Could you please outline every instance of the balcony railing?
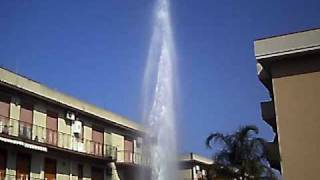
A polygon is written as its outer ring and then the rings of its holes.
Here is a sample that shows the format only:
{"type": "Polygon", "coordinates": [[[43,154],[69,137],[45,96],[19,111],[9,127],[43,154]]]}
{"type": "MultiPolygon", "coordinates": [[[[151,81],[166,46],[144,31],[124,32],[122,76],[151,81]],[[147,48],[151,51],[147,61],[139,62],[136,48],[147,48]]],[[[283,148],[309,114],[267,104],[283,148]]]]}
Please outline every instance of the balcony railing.
{"type": "Polygon", "coordinates": [[[32,141],[46,145],[65,149],[88,154],[102,158],[106,158],[111,160],[115,160],[117,155],[117,151],[116,147],[106,144],[99,143],[88,139],[76,137],[76,136],[58,131],[47,128],[37,125],[6,117],[0,116],[0,134],[2,134],[19,138],[32,141]]]}
{"type": "Polygon", "coordinates": [[[129,150],[118,150],[117,157],[117,162],[127,163],[131,164],[144,165],[146,166],[150,164],[149,159],[141,153],[135,152],[133,152],[129,150]]]}

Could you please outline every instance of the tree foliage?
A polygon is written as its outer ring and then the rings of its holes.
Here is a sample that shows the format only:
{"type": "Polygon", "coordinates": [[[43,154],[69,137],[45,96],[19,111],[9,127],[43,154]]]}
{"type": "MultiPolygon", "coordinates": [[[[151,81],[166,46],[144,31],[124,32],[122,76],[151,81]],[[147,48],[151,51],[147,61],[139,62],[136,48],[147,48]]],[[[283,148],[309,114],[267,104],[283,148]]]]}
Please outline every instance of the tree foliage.
{"type": "Polygon", "coordinates": [[[213,158],[215,162],[211,169],[212,170],[211,174],[217,178],[228,179],[250,180],[263,179],[276,179],[276,178],[267,160],[267,156],[266,141],[263,139],[256,136],[259,132],[258,128],[255,126],[245,126],[240,128],[236,133],[230,134],[213,133],[208,136],[206,140],[206,145],[208,148],[212,148],[212,144],[218,144],[222,146],[222,149],[215,153],[213,158]]]}

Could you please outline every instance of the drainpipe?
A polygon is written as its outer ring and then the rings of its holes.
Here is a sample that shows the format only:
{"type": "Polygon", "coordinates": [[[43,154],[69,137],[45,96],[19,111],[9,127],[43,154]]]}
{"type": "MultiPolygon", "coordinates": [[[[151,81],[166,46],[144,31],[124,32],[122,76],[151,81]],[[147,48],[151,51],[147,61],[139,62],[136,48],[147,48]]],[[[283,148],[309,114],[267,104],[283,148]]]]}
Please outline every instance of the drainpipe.
{"type": "MultiPolygon", "coordinates": [[[[191,176],[192,180],[194,180],[194,168],[195,168],[192,164],[192,178],[191,176]]],[[[190,157],[192,163],[193,160],[193,153],[190,153],[190,157]]]]}

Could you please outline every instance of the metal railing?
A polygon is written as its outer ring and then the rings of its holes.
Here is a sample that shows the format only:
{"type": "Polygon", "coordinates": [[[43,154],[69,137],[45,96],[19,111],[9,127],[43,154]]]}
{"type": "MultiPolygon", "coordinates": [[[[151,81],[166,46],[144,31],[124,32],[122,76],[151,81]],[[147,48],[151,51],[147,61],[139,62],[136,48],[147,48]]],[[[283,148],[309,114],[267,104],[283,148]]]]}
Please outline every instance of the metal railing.
{"type": "Polygon", "coordinates": [[[78,152],[84,153],[103,158],[107,158],[111,160],[116,160],[117,154],[117,150],[114,146],[93,141],[88,139],[77,137],[73,135],[65,133],[59,131],[33,124],[28,123],[23,121],[10,118],[2,116],[0,116],[0,133],[5,135],[12,136],[23,139],[24,140],[28,140],[47,145],[75,151],[78,152]]]}
{"type": "Polygon", "coordinates": [[[117,153],[117,162],[120,162],[133,164],[144,165],[146,166],[150,164],[148,157],[143,155],[142,153],[135,152],[128,150],[118,150],[117,153]]]}

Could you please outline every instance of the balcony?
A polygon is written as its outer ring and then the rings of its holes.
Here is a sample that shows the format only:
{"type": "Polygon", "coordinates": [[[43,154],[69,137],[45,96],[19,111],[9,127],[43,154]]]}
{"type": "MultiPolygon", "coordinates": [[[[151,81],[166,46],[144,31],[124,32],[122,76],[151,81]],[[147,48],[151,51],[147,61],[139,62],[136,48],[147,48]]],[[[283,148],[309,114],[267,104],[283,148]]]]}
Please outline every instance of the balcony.
{"type": "Polygon", "coordinates": [[[129,150],[120,150],[118,151],[117,152],[117,157],[116,166],[118,174],[120,179],[128,179],[128,177],[131,177],[129,178],[130,180],[151,179],[151,175],[150,162],[147,157],[143,153],[133,152],[129,150]],[[141,176],[137,176],[137,174],[142,175],[142,178],[141,176]]]}
{"type": "Polygon", "coordinates": [[[134,152],[127,150],[118,150],[117,153],[118,160],[117,158],[117,163],[122,163],[134,165],[139,165],[148,166],[150,164],[148,158],[145,156],[141,154],[143,153],[134,152]]]}
{"type": "Polygon", "coordinates": [[[47,128],[37,125],[28,123],[14,119],[6,117],[0,116],[0,136],[5,137],[11,138],[28,142],[38,145],[42,145],[46,147],[55,149],[68,151],[85,155],[88,155],[97,158],[108,160],[115,161],[117,156],[117,151],[116,147],[106,144],[98,143],[88,139],[82,138],[77,137],[73,135],[61,132],[47,128]]]}
{"type": "Polygon", "coordinates": [[[262,117],[266,123],[267,122],[273,129],[275,133],[277,130],[276,118],[275,111],[274,102],[272,101],[269,101],[265,102],[261,102],[261,109],[262,117]]]}

